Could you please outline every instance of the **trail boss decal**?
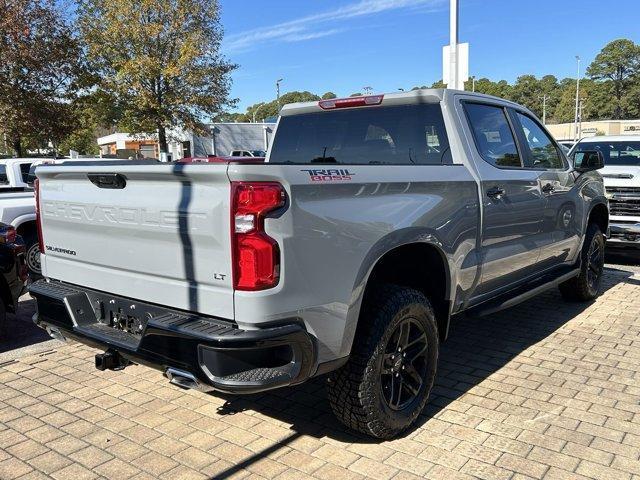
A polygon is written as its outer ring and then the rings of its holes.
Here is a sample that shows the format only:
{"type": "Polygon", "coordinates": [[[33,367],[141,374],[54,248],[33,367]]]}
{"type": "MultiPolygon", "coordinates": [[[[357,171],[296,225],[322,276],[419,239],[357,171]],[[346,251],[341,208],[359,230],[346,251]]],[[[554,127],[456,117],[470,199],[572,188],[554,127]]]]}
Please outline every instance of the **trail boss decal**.
{"type": "Polygon", "coordinates": [[[352,176],[356,173],[352,173],[347,169],[303,169],[300,171],[308,173],[312,182],[324,182],[343,181],[347,181],[352,180],[352,176]]]}

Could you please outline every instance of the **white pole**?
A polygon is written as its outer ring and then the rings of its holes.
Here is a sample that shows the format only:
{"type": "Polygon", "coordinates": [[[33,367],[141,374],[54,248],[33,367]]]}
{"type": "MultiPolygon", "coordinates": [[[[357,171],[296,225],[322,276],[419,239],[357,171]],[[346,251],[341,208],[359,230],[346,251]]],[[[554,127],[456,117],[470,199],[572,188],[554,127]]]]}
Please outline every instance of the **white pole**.
{"type": "Polygon", "coordinates": [[[540,98],[542,99],[543,103],[543,125],[546,125],[546,103],[548,98],[550,97],[545,94],[543,94],[540,98]]]}
{"type": "Polygon", "coordinates": [[[458,0],[450,0],[450,81],[448,85],[449,88],[458,89],[458,52],[457,48],[458,44],[458,0]]]}
{"type": "Polygon", "coordinates": [[[579,96],[580,74],[580,57],[576,55],[577,67],[577,79],[576,86],[575,109],[574,126],[575,130],[574,135],[574,140],[578,141],[580,133],[578,130],[579,106],[579,96]]]}

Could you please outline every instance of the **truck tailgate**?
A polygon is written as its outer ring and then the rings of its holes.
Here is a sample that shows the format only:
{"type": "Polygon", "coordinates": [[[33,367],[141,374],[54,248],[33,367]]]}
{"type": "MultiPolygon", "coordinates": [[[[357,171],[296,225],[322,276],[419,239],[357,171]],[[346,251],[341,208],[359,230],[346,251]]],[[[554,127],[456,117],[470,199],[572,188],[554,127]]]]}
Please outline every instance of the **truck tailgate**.
{"type": "Polygon", "coordinates": [[[229,319],[233,318],[233,297],[229,210],[230,186],[226,171],[228,165],[132,164],[107,164],[52,166],[38,169],[41,220],[45,253],[42,258],[43,274],[47,277],[126,297],[229,319]]]}

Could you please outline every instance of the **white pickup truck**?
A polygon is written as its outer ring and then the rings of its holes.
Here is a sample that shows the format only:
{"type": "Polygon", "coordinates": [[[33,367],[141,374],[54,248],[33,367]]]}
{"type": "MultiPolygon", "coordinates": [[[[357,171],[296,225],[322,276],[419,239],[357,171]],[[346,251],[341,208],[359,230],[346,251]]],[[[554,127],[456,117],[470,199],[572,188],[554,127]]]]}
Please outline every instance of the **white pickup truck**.
{"type": "Polygon", "coordinates": [[[601,171],[610,207],[610,236],[607,243],[610,247],[633,248],[640,248],[640,135],[634,135],[612,136],[598,136],[581,139],[573,148],[571,154],[584,151],[597,151],[603,153],[604,167],[601,171]]]}
{"type": "Polygon", "coordinates": [[[11,158],[0,160],[0,222],[13,226],[25,242],[27,251],[26,258],[30,273],[40,275],[40,259],[36,223],[34,191],[29,184],[28,177],[33,165],[53,160],[38,158],[11,158]]]}

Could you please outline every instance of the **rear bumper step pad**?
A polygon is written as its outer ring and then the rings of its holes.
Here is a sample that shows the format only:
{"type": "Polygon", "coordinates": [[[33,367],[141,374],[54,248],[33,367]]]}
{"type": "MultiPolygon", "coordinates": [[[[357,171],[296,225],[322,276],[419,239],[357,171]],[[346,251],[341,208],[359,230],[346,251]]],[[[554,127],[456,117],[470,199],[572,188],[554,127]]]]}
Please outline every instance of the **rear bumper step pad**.
{"type": "Polygon", "coordinates": [[[40,327],[58,331],[64,336],[94,347],[117,352],[131,362],[143,364],[164,371],[181,371],[191,375],[201,387],[232,393],[252,393],[302,382],[310,376],[315,362],[315,350],[312,338],[302,325],[294,320],[287,324],[256,330],[242,330],[232,322],[167,308],[55,281],[40,280],[30,286],[29,291],[36,300],[37,310],[33,321],[40,327]]]}

